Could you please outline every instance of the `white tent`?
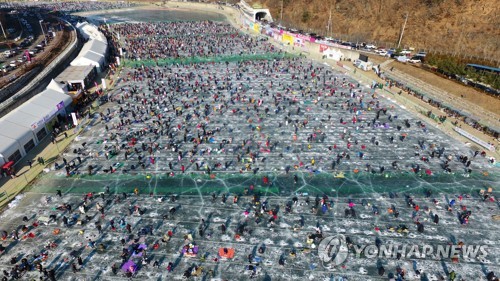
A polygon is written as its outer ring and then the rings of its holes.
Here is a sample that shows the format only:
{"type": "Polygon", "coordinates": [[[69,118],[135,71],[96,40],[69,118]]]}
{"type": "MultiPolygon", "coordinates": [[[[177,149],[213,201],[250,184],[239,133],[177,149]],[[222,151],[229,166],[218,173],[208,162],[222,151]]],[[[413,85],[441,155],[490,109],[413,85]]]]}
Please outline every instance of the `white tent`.
{"type": "Polygon", "coordinates": [[[81,23],[77,23],[76,27],[80,32],[85,39],[90,39],[90,40],[94,39],[102,42],[107,44],[107,40],[105,36],[100,32],[96,26],[87,22],[83,22],[81,23]]]}
{"type": "Polygon", "coordinates": [[[72,101],[72,97],[67,94],[47,88],[47,89],[42,92],[38,95],[33,98],[32,97],[33,102],[37,103],[37,101],[41,99],[54,102],[55,103],[51,106],[56,106],[60,103],[63,102],[64,106],[64,108],[66,108],[71,105],[72,101]]]}
{"type": "Polygon", "coordinates": [[[48,133],[45,127],[41,126],[36,128],[32,127],[33,123],[33,120],[43,120],[45,108],[32,103],[28,103],[18,108],[5,116],[4,119],[10,122],[18,125],[29,130],[32,130],[35,136],[35,144],[39,143],[48,133]]]}
{"type": "Polygon", "coordinates": [[[2,128],[0,135],[12,139],[16,141],[20,147],[20,151],[22,156],[26,156],[26,150],[30,150],[32,148],[36,145],[36,140],[33,132],[29,129],[16,124],[10,122],[4,119],[0,120],[0,128],[2,128]]]}
{"type": "Polygon", "coordinates": [[[106,55],[107,49],[107,44],[97,40],[91,40],[86,43],[85,43],[80,52],[81,53],[85,53],[88,51],[98,54],[104,57],[106,55]]]}
{"type": "Polygon", "coordinates": [[[48,88],[39,94],[27,101],[17,108],[0,119],[0,153],[7,159],[12,156],[15,161],[17,161],[36,145],[49,133],[46,126],[58,113],[65,112],[65,109],[72,104],[72,99],[69,95],[65,94],[62,88],[57,84],[51,83],[48,88]],[[16,150],[19,153],[15,154],[16,150]]]}
{"type": "Polygon", "coordinates": [[[83,66],[94,65],[99,73],[100,71],[101,73],[102,68],[104,65],[104,57],[100,56],[99,55],[89,51],[83,54],[81,52],[70,64],[70,65],[75,66],[83,66]]]}
{"type": "Polygon", "coordinates": [[[333,49],[332,47],[330,47],[324,51],[323,54],[324,56],[325,54],[326,58],[331,59],[337,61],[341,61],[339,60],[343,57],[343,53],[339,50],[337,49],[333,49]]]}
{"type": "Polygon", "coordinates": [[[83,66],[94,65],[99,73],[104,66],[105,62],[105,58],[107,51],[107,41],[105,37],[102,32],[100,32],[96,26],[88,23],[87,21],[82,23],[77,23],[76,28],[81,32],[83,37],[90,40],[86,43],[85,43],[77,57],[69,65],[76,66],[83,66]]]}
{"type": "Polygon", "coordinates": [[[48,89],[53,90],[62,93],[67,93],[66,85],[64,84],[59,83],[53,79],[52,79],[48,86],[45,88],[48,89]]]}
{"type": "Polygon", "coordinates": [[[16,140],[0,135],[0,154],[4,157],[0,157],[0,163],[1,165],[5,164],[5,161],[9,161],[9,159],[11,156],[16,154],[16,152],[20,154],[21,156],[21,149],[18,142],[16,140]]]}

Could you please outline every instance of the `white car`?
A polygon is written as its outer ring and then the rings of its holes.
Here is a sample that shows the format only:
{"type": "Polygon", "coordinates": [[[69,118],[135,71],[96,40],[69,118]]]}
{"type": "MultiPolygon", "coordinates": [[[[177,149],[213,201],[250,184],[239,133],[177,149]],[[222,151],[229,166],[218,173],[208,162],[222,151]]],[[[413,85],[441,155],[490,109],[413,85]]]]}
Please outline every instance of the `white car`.
{"type": "Polygon", "coordinates": [[[4,57],[8,57],[7,58],[12,56],[15,55],[15,51],[9,50],[7,50],[3,52],[4,57]]]}
{"type": "Polygon", "coordinates": [[[377,49],[377,47],[375,45],[371,44],[367,44],[365,47],[365,48],[370,49],[377,49]]]}
{"type": "Polygon", "coordinates": [[[1,69],[3,72],[7,72],[11,70],[13,68],[9,65],[3,65],[1,68],[1,69]]]}
{"type": "Polygon", "coordinates": [[[380,50],[378,53],[378,55],[386,57],[384,56],[388,56],[388,52],[384,50],[380,50]]]}
{"type": "Polygon", "coordinates": [[[400,54],[404,55],[408,55],[411,54],[411,51],[405,49],[403,50],[402,50],[400,54]]]}
{"type": "Polygon", "coordinates": [[[413,63],[421,63],[421,60],[417,58],[411,58],[413,59],[409,59],[408,62],[413,63]]]}

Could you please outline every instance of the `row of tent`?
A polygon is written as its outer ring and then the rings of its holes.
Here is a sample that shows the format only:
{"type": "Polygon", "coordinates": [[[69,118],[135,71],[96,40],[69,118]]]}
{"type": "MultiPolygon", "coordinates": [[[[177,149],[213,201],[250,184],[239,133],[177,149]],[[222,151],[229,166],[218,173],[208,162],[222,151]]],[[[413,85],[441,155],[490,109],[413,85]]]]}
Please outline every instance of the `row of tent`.
{"type": "MultiPolygon", "coordinates": [[[[30,99],[17,108],[0,119],[0,166],[11,161],[16,163],[20,160],[37,145],[48,135],[52,132],[54,125],[57,121],[66,121],[74,99],[68,94],[66,85],[52,80],[45,90],[30,99]]],[[[73,66],[86,66],[93,65],[100,71],[104,66],[107,49],[107,41],[104,35],[93,25],[85,22],[77,24],[77,28],[82,36],[88,40],[84,45],[77,58],[70,63],[73,66]]]]}
{"type": "Polygon", "coordinates": [[[58,120],[56,117],[62,118],[66,116],[66,111],[72,104],[72,98],[67,94],[64,86],[52,80],[46,89],[23,104],[0,119],[0,165],[12,161],[17,162],[39,143],[52,131],[54,123],[58,120]]]}
{"type": "Polygon", "coordinates": [[[101,72],[105,64],[105,60],[107,49],[107,40],[105,36],[100,32],[96,26],[87,22],[80,22],[76,24],[76,26],[82,36],[88,41],[85,43],[77,57],[69,65],[76,66],[83,66],[94,65],[99,73],[101,72]]]}

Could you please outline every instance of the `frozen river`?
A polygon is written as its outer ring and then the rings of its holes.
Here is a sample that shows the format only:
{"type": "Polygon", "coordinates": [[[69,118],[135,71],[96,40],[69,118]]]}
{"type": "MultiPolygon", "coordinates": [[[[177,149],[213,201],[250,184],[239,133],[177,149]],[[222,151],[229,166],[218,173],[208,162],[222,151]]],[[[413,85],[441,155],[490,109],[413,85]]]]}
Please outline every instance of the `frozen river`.
{"type": "MultiPolygon", "coordinates": [[[[17,199],[1,216],[0,231],[7,236],[0,243],[5,248],[0,257],[0,267],[8,273],[16,266],[42,267],[41,271],[22,271],[24,281],[53,273],[55,280],[123,280],[128,277],[150,280],[180,280],[188,274],[192,280],[383,280],[403,274],[407,280],[445,280],[453,272],[464,280],[485,280],[489,272],[499,273],[499,206],[495,196],[499,180],[498,171],[479,150],[456,141],[382,96],[372,85],[361,85],[350,77],[311,60],[286,56],[266,42],[254,39],[220,23],[206,23],[206,34],[198,36],[196,45],[184,43],[191,39],[183,33],[190,24],[157,23],[148,29],[164,40],[164,53],[175,57],[179,63],[154,64],[153,45],[136,32],[133,24],[119,31],[127,41],[124,47],[136,60],[123,69],[108,101],[89,119],[89,123],[66,151],[22,198],[17,199]],[[399,258],[356,256],[355,245],[389,246],[393,244],[412,246],[478,245],[486,248],[487,256],[453,259],[416,256],[399,258]],[[343,234],[351,245],[346,261],[339,265],[321,262],[317,249],[323,238],[343,234]],[[215,63],[181,64],[195,53],[217,58],[215,63]],[[250,56],[269,56],[269,60],[254,59],[250,56]],[[169,49],[168,44],[179,44],[179,49],[169,49]]],[[[141,21],[128,14],[114,15],[116,21],[141,21]]],[[[160,20],[165,13],[151,12],[150,16],[160,20]]]]}

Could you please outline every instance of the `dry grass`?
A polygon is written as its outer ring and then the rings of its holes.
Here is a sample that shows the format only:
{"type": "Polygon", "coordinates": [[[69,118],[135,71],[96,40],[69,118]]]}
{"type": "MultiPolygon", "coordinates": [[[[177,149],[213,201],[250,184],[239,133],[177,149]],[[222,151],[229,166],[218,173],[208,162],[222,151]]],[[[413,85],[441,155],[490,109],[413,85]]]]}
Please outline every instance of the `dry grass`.
{"type": "Polygon", "coordinates": [[[393,62],[390,66],[395,68],[423,81],[436,87],[444,90],[451,94],[455,95],[456,97],[465,99],[485,109],[494,113],[500,113],[500,99],[476,90],[474,88],[459,84],[454,80],[447,79],[412,65],[395,62],[393,62]]]}
{"type": "MultiPolygon", "coordinates": [[[[483,57],[498,61],[500,57],[500,28],[500,6],[496,0],[470,1],[458,1],[454,0],[434,1],[367,0],[354,1],[340,0],[284,0],[283,22],[306,31],[310,30],[320,34],[325,34],[329,16],[330,7],[332,7],[333,32],[334,36],[353,41],[371,41],[387,47],[393,47],[397,42],[405,13],[409,11],[408,21],[402,43],[402,47],[411,46],[418,49],[437,50],[442,52],[483,57]],[[307,11],[310,15],[310,20],[303,22],[303,14],[307,11]],[[427,4],[432,2],[437,4],[427,4]]],[[[279,21],[281,1],[277,0],[255,0],[270,9],[275,20],[279,21]]]]}

